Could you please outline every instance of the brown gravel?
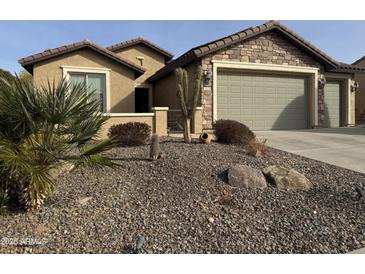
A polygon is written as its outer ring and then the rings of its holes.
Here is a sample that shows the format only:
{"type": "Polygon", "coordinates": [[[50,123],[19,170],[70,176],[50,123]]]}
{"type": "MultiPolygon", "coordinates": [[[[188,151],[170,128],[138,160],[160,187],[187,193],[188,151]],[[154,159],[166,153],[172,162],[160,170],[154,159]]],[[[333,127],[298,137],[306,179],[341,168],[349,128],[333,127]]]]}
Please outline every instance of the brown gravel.
{"type": "Polygon", "coordinates": [[[195,144],[187,145],[176,139],[170,139],[161,144],[165,158],[152,162],[146,159],[149,154],[149,146],[113,149],[110,153],[115,157],[121,158],[119,169],[94,172],[90,170],[74,171],[61,177],[57,183],[57,191],[44,208],[36,212],[24,213],[9,212],[0,216],[0,253],[130,253],[139,234],[146,238],[143,252],[148,253],[344,253],[365,246],[365,201],[356,201],[355,185],[365,188],[365,175],[284,152],[272,149],[271,156],[264,158],[255,158],[245,155],[241,147],[216,144],[207,145],[195,144]],[[311,191],[291,192],[283,191],[270,187],[264,190],[246,189],[233,189],[225,183],[225,172],[229,166],[239,163],[261,168],[273,164],[291,167],[305,174],[315,184],[311,191]]]}

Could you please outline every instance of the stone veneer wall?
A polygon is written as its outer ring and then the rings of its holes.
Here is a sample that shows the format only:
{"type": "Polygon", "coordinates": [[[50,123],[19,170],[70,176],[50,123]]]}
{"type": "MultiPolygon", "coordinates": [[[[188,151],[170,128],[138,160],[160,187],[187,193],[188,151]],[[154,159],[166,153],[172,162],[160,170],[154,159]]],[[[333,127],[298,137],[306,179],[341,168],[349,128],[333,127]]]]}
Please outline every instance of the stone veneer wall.
{"type": "MultiPolygon", "coordinates": [[[[211,62],[213,60],[221,60],[245,62],[269,64],[275,64],[296,66],[309,67],[315,67],[320,68],[321,73],[323,73],[323,66],[315,60],[283,38],[278,34],[274,32],[268,32],[247,40],[243,42],[208,55],[202,58],[202,67],[204,71],[212,71],[213,66],[211,62]]],[[[213,102],[212,81],[209,83],[204,83],[202,94],[203,118],[203,129],[212,129],[213,114],[212,103],[213,102]]],[[[324,122],[324,90],[318,90],[318,108],[319,126],[322,126],[324,122]]]]}
{"type": "Polygon", "coordinates": [[[324,127],[325,113],[324,95],[324,88],[318,88],[318,127],[324,127]]]}

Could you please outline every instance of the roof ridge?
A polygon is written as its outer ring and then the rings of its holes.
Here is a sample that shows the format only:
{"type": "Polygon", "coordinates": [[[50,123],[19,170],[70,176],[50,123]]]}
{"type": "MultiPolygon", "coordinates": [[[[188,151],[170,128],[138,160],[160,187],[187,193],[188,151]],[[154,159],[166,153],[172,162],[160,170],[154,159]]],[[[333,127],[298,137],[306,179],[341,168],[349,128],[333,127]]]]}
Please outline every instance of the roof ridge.
{"type": "Polygon", "coordinates": [[[358,65],[356,64],[362,61],[365,60],[365,55],[363,56],[352,63],[352,65],[358,65]]]}
{"type": "Polygon", "coordinates": [[[89,47],[119,62],[140,72],[140,73],[144,73],[145,69],[142,67],[123,57],[122,57],[107,49],[102,47],[96,43],[88,39],[85,39],[80,41],[54,48],[45,50],[39,53],[35,54],[19,59],[18,62],[24,67],[31,65],[35,63],[49,59],[53,57],[85,47],[89,47]]]}
{"type": "Polygon", "coordinates": [[[123,41],[120,42],[109,46],[105,48],[107,49],[114,52],[115,51],[128,47],[132,46],[141,42],[153,49],[159,52],[169,59],[173,59],[172,58],[174,55],[170,52],[156,44],[147,39],[142,36],[138,36],[138,37],[123,41]]]}
{"type": "Polygon", "coordinates": [[[167,65],[148,78],[149,81],[153,81],[161,77],[170,72],[169,70],[174,64],[181,63],[184,65],[195,59],[214,52],[221,49],[263,33],[272,29],[276,29],[286,35],[295,42],[299,44],[304,48],[330,67],[335,68],[339,66],[338,62],[298,34],[293,31],[279,21],[275,20],[271,20],[259,25],[249,27],[240,31],[195,47],[189,50],[176,59],[172,61],[167,65]],[[181,60],[190,55],[192,57],[188,60],[185,63],[181,60]]]}

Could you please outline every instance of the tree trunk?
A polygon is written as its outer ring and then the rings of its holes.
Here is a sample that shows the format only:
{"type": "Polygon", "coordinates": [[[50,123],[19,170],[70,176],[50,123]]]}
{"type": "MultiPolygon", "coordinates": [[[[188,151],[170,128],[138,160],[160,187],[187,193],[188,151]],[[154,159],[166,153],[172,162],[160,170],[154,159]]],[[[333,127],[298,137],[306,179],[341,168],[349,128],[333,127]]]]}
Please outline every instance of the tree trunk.
{"type": "Polygon", "coordinates": [[[190,122],[190,118],[185,118],[184,121],[184,139],[185,143],[191,143],[191,139],[190,122]]]}

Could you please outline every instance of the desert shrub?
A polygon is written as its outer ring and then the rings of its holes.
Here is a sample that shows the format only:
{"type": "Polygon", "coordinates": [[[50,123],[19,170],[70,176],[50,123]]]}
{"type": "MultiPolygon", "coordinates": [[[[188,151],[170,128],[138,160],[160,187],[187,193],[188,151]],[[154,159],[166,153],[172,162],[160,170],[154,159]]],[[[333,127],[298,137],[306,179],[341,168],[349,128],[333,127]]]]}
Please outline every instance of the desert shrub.
{"type": "Polygon", "coordinates": [[[144,123],[136,122],[129,122],[127,123],[114,125],[110,127],[108,134],[109,137],[115,139],[119,145],[124,146],[137,146],[146,144],[147,140],[151,137],[151,128],[148,124],[144,123]]]}
{"type": "Polygon", "coordinates": [[[216,137],[218,142],[229,144],[245,145],[251,140],[255,139],[255,134],[245,125],[237,121],[231,120],[218,120],[214,125],[214,133],[216,137]]]}
{"type": "Polygon", "coordinates": [[[114,165],[111,159],[101,154],[115,145],[110,139],[96,141],[97,133],[108,118],[99,112],[99,103],[85,85],[80,84],[72,86],[65,80],[60,81],[57,85],[50,83],[45,87],[34,86],[31,80],[23,79],[17,76],[11,82],[0,75],[0,204],[2,208],[9,200],[27,210],[39,208],[53,192],[55,187],[56,171],[62,168],[67,163],[76,167],[91,167],[95,168],[114,165]]]}
{"type": "Polygon", "coordinates": [[[245,145],[245,147],[246,153],[251,156],[258,157],[263,156],[267,156],[269,153],[269,149],[266,145],[267,139],[261,140],[257,140],[259,139],[255,138],[251,140],[245,145]]]}
{"type": "Polygon", "coordinates": [[[14,76],[8,71],[4,70],[0,68],[0,79],[3,79],[0,82],[0,87],[1,89],[6,88],[6,84],[11,83],[14,81],[14,76]],[[6,83],[3,82],[6,81],[6,83]]]}
{"type": "Polygon", "coordinates": [[[221,205],[228,205],[232,204],[233,200],[233,195],[232,193],[228,191],[224,191],[223,195],[220,198],[219,196],[218,203],[221,205]]]}

